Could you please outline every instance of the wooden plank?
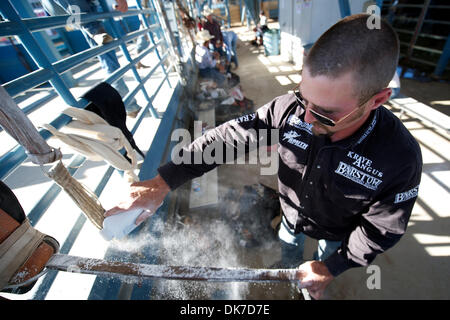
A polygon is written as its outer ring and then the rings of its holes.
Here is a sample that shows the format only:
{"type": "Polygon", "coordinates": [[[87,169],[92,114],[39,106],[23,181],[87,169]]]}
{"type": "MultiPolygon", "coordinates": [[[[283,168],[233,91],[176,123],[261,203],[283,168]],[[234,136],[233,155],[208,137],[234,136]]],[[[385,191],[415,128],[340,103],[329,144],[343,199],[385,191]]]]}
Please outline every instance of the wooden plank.
{"type": "MultiPolygon", "coordinates": [[[[196,178],[192,180],[190,196],[190,200],[189,207],[191,209],[214,205],[218,205],[218,180],[217,169],[213,169],[213,170],[207,173],[200,177],[196,178]]],[[[214,108],[204,111],[199,111],[198,118],[202,122],[207,124],[208,127],[215,127],[215,109],[214,108]]]]}
{"type": "Polygon", "coordinates": [[[135,277],[138,279],[151,278],[155,278],[175,280],[216,281],[222,282],[235,281],[268,282],[272,282],[299,281],[302,275],[298,269],[267,269],[233,268],[206,267],[198,266],[174,266],[143,264],[127,262],[113,261],[60,254],[54,254],[47,263],[46,268],[51,269],[69,272],[94,275],[123,278],[127,280],[131,277],[135,277]]]}

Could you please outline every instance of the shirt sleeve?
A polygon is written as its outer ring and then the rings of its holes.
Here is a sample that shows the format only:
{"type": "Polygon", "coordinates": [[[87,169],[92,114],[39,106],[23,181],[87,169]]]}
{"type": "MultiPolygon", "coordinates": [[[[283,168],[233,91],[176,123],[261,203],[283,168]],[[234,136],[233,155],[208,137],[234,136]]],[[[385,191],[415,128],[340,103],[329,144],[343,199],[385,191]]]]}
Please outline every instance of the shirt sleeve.
{"type": "Polygon", "coordinates": [[[395,245],[400,239],[406,231],[407,226],[418,192],[422,168],[421,156],[415,163],[412,163],[403,170],[391,181],[399,181],[396,183],[392,183],[391,187],[387,188],[375,203],[362,216],[359,224],[342,243],[341,247],[333,254],[324,261],[330,272],[335,277],[350,268],[364,266],[368,266],[375,258],[379,254],[384,252],[395,245]]]}
{"type": "Polygon", "coordinates": [[[207,51],[205,54],[205,65],[208,67],[213,68],[215,67],[217,62],[216,61],[213,57],[211,53],[212,52],[207,51]]]}
{"type": "Polygon", "coordinates": [[[254,113],[242,116],[224,123],[217,127],[208,131],[203,135],[195,140],[187,146],[179,149],[176,159],[183,159],[181,162],[172,160],[158,169],[159,174],[169,186],[173,190],[191,179],[198,177],[215,168],[220,164],[236,159],[238,156],[238,150],[243,150],[247,153],[261,145],[271,145],[279,141],[271,141],[276,138],[271,136],[274,128],[278,134],[278,129],[286,108],[290,103],[289,95],[278,97],[260,108],[254,113]]]}

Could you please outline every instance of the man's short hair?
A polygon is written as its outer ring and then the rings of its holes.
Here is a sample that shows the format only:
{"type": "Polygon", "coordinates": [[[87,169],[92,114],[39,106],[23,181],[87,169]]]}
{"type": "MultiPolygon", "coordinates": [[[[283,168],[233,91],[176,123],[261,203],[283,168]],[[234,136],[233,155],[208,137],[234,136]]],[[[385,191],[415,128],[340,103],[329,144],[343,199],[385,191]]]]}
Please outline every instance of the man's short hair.
{"type": "Polygon", "coordinates": [[[386,87],[393,78],[398,63],[399,51],[399,43],[398,36],[388,22],[380,18],[380,28],[369,29],[367,22],[371,15],[365,14],[355,14],[342,19],[322,34],[312,47],[306,57],[304,64],[308,69],[311,76],[324,75],[332,78],[336,78],[352,70],[355,81],[355,93],[362,102],[386,87]]]}

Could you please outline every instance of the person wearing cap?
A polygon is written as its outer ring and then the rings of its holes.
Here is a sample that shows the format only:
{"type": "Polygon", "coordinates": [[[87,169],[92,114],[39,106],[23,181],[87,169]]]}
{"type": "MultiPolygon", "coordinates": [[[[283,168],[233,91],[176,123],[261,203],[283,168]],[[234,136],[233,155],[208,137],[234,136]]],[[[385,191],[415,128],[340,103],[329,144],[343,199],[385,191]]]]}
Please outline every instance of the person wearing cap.
{"type": "Polygon", "coordinates": [[[221,72],[224,72],[224,69],[220,62],[220,58],[217,52],[210,52],[209,46],[209,42],[213,37],[208,30],[203,29],[197,33],[195,39],[197,43],[195,50],[195,59],[198,65],[199,69],[199,75],[204,78],[213,79],[220,87],[225,83],[226,79],[225,75],[221,72]]]}

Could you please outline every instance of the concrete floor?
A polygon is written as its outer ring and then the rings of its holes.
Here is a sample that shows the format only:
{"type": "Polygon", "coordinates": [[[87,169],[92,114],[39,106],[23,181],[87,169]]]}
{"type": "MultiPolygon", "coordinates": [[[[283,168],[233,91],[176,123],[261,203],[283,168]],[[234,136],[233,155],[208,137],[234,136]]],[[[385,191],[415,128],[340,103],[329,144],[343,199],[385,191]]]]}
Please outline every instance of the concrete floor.
{"type": "MultiPolygon", "coordinates": [[[[349,270],[334,280],[330,285],[325,295],[325,299],[450,299],[449,285],[450,255],[450,210],[449,206],[450,176],[450,146],[448,134],[433,128],[416,118],[406,115],[401,118],[421,145],[424,163],[422,182],[417,201],[412,214],[407,232],[398,244],[392,249],[377,257],[373,264],[378,266],[381,274],[381,289],[368,289],[367,283],[371,281],[372,270],[367,268],[360,268],[349,270]]],[[[291,63],[282,61],[280,56],[264,56],[262,49],[251,45],[249,41],[253,39],[253,33],[245,27],[235,27],[234,30],[240,38],[238,45],[239,67],[235,72],[240,76],[242,89],[246,97],[253,100],[256,107],[261,106],[277,96],[285,93],[299,81],[298,70],[291,63]]],[[[447,114],[450,97],[450,87],[448,83],[437,82],[425,83],[426,89],[417,90],[425,85],[414,80],[402,80],[402,93],[413,97],[447,114]]],[[[253,183],[265,178],[265,183],[276,185],[276,177],[258,176],[259,171],[254,168],[242,169],[232,165],[221,166],[222,174],[228,176],[231,183],[253,183]]],[[[317,242],[308,238],[305,251],[305,259],[311,258],[317,242]]],[[[391,108],[398,116],[400,111],[391,108]]],[[[276,260],[276,254],[271,257],[276,260]]]]}

